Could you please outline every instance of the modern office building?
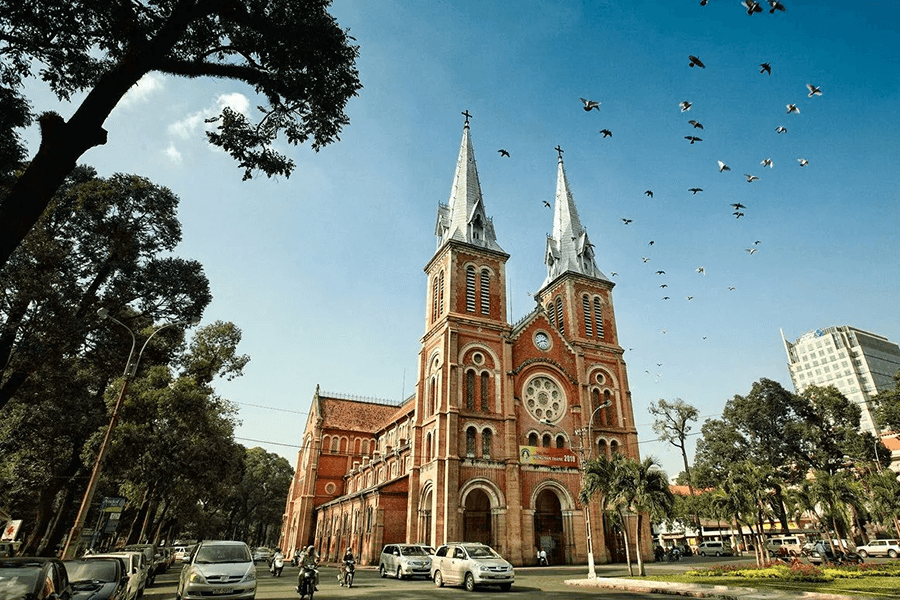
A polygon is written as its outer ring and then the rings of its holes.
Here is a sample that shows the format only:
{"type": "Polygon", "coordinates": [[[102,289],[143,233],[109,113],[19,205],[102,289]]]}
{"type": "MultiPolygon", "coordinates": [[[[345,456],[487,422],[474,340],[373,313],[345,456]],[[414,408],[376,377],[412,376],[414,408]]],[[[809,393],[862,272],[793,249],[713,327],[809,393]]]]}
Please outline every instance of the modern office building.
{"type": "Polygon", "coordinates": [[[843,394],[862,409],[861,426],[862,431],[876,432],[877,427],[873,411],[872,399],[879,391],[893,389],[896,384],[893,377],[900,369],[900,347],[886,338],[851,326],[836,326],[804,333],[793,343],[787,341],[782,333],[791,379],[795,390],[798,394],[811,385],[824,386],[833,385],[843,394]]]}
{"type": "MultiPolygon", "coordinates": [[[[534,295],[535,308],[516,323],[507,322],[506,254],[501,247],[483,201],[467,116],[448,203],[437,205],[436,250],[426,261],[422,292],[425,297],[424,333],[420,340],[417,387],[413,397],[393,405],[316,391],[302,438],[296,472],[286,503],[280,547],[289,553],[311,543],[325,560],[337,560],[348,546],[363,564],[377,563],[383,544],[405,542],[438,546],[451,540],[485,541],[515,565],[534,564],[537,550],[544,547],[555,564],[584,564],[591,550],[598,563],[624,559],[624,537],[595,502],[581,503],[582,460],[618,452],[639,459],[631,396],[612,303],[613,282],[596,267],[594,248],[578,216],[560,153],[557,164],[556,193],[551,235],[534,241],[545,246],[546,279],[534,295]]],[[[643,554],[650,556],[649,529],[643,554]]]]}

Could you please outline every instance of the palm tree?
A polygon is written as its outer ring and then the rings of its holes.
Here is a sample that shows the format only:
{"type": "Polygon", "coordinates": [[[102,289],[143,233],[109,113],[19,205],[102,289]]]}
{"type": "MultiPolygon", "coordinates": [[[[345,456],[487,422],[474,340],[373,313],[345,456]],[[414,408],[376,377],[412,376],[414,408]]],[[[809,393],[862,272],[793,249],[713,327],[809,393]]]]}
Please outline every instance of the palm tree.
{"type": "Polygon", "coordinates": [[[850,521],[848,511],[849,506],[857,502],[861,494],[858,483],[845,471],[839,471],[834,474],[827,471],[818,470],[813,472],[813,478],[804,483],[811,500],[815,502],[822,507],[824,516],[830,523],[835,539],[841,539],[849,536],[845,535],[847,526],[850,521]]]}
{"type": "Polygon", "coordinates": [[[603,455],[589,461],[585,465],[583,488],[579,498],[586,505],[592,497],[600,495],[601,509],[611,517],[614,525],[622,530],[625,541],[626,560],[630,575],[634,575],[631,561],[629,536],[624,513],[627,509],[627,504],[619,491],[622,486],[618,480],[624,471],[621,465],[625,459],[623,455],[614,452],[611,459],[603,455]]]}
{"type": "Polygon", "coordinates": [[[879,520],[884,527],[893,526],[900,537],[900,523],[898,519],[900,515],[900,481],[894,471],[886,469],[880,472],[870,475],[868,479],[868,484],[871,491],[871,505],[873,513],[879,516],[879,520]]]}

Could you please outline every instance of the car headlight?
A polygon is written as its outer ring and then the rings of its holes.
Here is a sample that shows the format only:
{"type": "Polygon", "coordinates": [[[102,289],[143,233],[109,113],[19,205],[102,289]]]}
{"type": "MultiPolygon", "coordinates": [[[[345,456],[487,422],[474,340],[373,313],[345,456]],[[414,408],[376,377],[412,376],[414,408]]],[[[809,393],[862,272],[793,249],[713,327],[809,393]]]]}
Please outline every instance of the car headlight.
{"type": "Polygon", "coordinates": [[[483,564],[478,564],[477,566],[479,571],[488,571],[490,570],[488,566],[483,564]]]}
{"type": "Polygon", "coordinates": [[[244,577],[242,581],[248,582],[251,581],[255,581],[256,579],[256,569],[251,567],[247,572],[244,577]]]}
{"type": "Polygon", "coordinates": [[[206,584],[207,582],[204,576],[200,572],[196,571],[191,571],[189,578],[189,582],[194,583],[206,584]]]}

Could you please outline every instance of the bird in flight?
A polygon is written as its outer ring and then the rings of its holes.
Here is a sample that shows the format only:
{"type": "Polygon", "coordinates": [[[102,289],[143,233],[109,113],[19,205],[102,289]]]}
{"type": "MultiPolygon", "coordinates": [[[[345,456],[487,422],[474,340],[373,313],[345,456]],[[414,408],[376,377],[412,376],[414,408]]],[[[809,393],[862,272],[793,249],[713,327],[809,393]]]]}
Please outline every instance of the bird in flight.
{"type": "Polygon", "coordinates": [[[685,298],[689,301],[693,299],[693,296],[688,296],[685,298]]]}
{"type": "Polygon", "coordinates": [[[612,276],[617,276],[618,274],[617,272],[613,271],[611,271],[610,274],[612,276]]]}
{"type": "Polygon", "coordinates": [[[662,288],[666,288],[669,286],[666,284],[662,284],[658,287],[662,288]]]}
{"type": "Polygon", "coordinates": [[[757,176],[749,174],[745,174],[744,176],[746,177],[748,183],[752,183],[754,181],[759,179],[757,176]]]}
{"type": "Polygon", "coordinates": [[[735,289],[735,287],[733,286],[728,286],[728,291],[734,291],[735,289]]]}
{"type": "Polygon", "coordinates": [[[612,136],[612,132],[608,129],[604,129],[599,132],[604,135],[602,136],[605,137],[610,137],[612,136]]]}
{"type": "Polygon", "coordinates": [[[807,83],[806,86],[809,91],[808,97],[818,96],[822,96],[822,92],[820,88],[811,84],[807,83]]]}
{"type": "Polygon", "coordinates": [[[650,240],[648,245],[652,246],[652,244],[653,246],[655,242],[654,240],[650,240]]]}
{"type": "Polygon", "coordinates": [[[705,267],[703,266],[701,266],[696,269],[696,271],[697,273],[705,275],[705,267]]]}
{"type": "Polygon", "coordinates": [[[777,128],[776,126],[776,133],[779,134],[787,132],[787,130],[786,128],[782,126],[778,126],[777,128]]]}
{"type": "Polygon", "coordinates": [[[693,193],[693,195],[695,195],[699,192],[701,192],[704,190],[701,188],[689,188],[688,192],[689,191],[693,193]]]}
{"type": "Polygon", "coordinates": [[[787,114],[795,113],[799,115],[800,111],[796,104],[788,104],[786,105],[787,109],[787,114]]]}
{"type": "Polygon", "coordinates": [[[594,109],[600,110],[600,102],[589,100],[584,98],[580,98],[581,102],[584,104],[583,108],[586,112],[594,109]]]}
{"type": "Polygon", "coordinates": [[[751,15],[756,12],[762,12],[763,10],[758,1],[750,0],[743,0],[741,4],[747,9],[747,14],[751,15]]]}
{"type": "Polygon", "coordinates": [[[671,298],[667,296],[666,296],[661,299],[663,300],[668,300],[671,298]]]}
{"type": "Polygon", "coordinates": [[[747,207],[745,207],[745,206],[740,203],[734,203],[730,205],[736,210],[739,210],[747,207]]]}
{"type": "Polygon", "coordinates": [[[726,165],[723,161],[719,160],[718,163],[719,167],[719,171],[720,173],[724,171],[729,171],[732,169],[726,165]]]}
{"type": "Polygon", "coordinates": [[[776,0],[768,0],[768,4],[769,4],[771,8],[769,12],[773,15],[776,10],[778,10],[782,12],[786,12],[786,8],[784,6],[780,1],[776,0]]]}
{"type": "Polygon", "coordinates": [[[510,157],[510,155],[508,151],[504,149],[499,149],[498,152],[501,156],[502,157],[510,157]]]}
{"type": "Polygon", "coordinates": [[[693,55],[689,55],[690,67],[694,67],[696,66],[701,68],[705,68],[705,66],[701,60],[697,57],[693,55]]]}
{"type": "Polygon", "coordinates": [[[754,248],[747,248],[749,249],[744,249],[751,255],[752,255],[756,253],[758,249],[754,248]]]}
{"type": "Polygon", "coordinates": [[[652,190],[646,190],[645,193],[648,197],[653,198],[653,194],[652,190]]]}
{"type": "Polygon", "coordinates": [[[773,168],[773,162],[771,158],[766,158],[761,161],[761,165],[765,167],[773,168]]]}
{"type": "Polygon", "coordinates": [[[759,240],[757,240],[753,242],[754,245],[758,245],[762,242],[759,240]]]}
{"type": "Polygon", "coordinates": [[[626,225],[630,224],[633,220],[632,219],[622,218],[623,223],[626,225]]]}
{"type": "Polygon", "coordinates": [[[648,257],[642,257],[642,262],[645,263],[646,263],[650,261],[650,258],[648,257]]]}
{"type": "Polygon", "coordinates": [[[737,219],[742,218],[740,217],[745,216],[745,213],[739,211],[735,211],[733,214],[736,218],[737,219]]]}
{"type": "Polygon", "coordinates": [[[803,158],[799,158],[798,160],[799,164],[801,167],[806,166],[809,164],[809,161],[803,158]]]}
{"type": "Polygon", "coordinates": [[[552,208],[550,203],[548,201],[544,200],[542,201],[543,205],[548,208],[552,208]]]}
{"type": "Polygon", "coordinates": [[[770,63],[766,62],[759,64],[761,68],[760,73],[766,73],[771,76],[771,67],[770,63]]]}
{"type": "Polygon", "coordinates": [[[695,128],[702,129],[704,129],[703,125],[697,121],[692,119],[692,120],[687,121],[695,128]]]}
{"type": "Polygon", "coordinates": [[[665,271],[661,270],[659,270],[655,273],[658,275],[664,275],[665,273],[665,271]]]}
{"type": "Polygon", "coordinates": [[[685,136],[685,139],[689,140],[690,144],[694,144],[696,142],[702,141],[702,139],[698,137],[694,136],[685,136]]]}
{"type": "Polygon", "coordinates": [[[682,112],[685,112],[691,109],[692,103],[687,101],[682,101],[679,105],[682,112]]]}

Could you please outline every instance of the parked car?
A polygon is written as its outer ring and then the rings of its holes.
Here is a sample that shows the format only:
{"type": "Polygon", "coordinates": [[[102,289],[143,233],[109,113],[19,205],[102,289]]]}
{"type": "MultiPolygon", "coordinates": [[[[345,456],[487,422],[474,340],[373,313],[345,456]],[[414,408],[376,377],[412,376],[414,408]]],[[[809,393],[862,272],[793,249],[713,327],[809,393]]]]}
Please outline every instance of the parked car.
{"type": "Polygon", "coordinates": [[[129,578],[124,558],[105,558],[103,559],[81,559],[64,561],[73,592],[73,600],[129,600],[128,591],[129,578]]]}
{"type": "Polygon", "coordinates": [[[8,542],[4,541],[0,543],[0,558],[5,558],[12,557],[16,555],[16,548],[13,542],[8,542]]]}
{"type": "Polygon", "coordinates": [[[264,547],[259,547],[254,549],[252,559],[254,563],[261,562],[267,563],[271,560],[274,555],[274,551],[272,549],[264,547]]]}
{"type": "Polygon", "coordinates": [[[176,600],[201,600],[210,596],[217,596],[235,600],[254,600],[257,588],[256,567],[248,545],[239,541],[207,541],[199,543],[188,561],[184,563],[175,594],[176,600]]]}
{"type": "Polygon", "coordinates": [[[388,574],[395,575],[398,580],[407,577],[421,576],[429,580],[431,572],[431,557],[421,546],[412,544],[389,544],[384,546],[379,561],[379,575],[385,578],[388,574]]]}
{"type": "Polygon", "coordinates": [[[427,545],[421,545],[421,546],[426,553],[432,556],[435,554],[435,548],[431,546],[427,545]]]}
{"type": "Polygon", "coordinates": [[[708,556],[714,556],[718,557],[723,556],[732,556],[733,552],[730,545],[722,541],[704,541],[699,544],[697,554],[704,557],[708,556]]]}
{"type": "Polygon", "coordinates": [[[766,549],[770,552],[777,555],[782,555],[799,556],[803,548],[803,539],[799,536],[773,536],[766,541],[766,549]]]}
{"type": "Polygon", "coordinates": [[[129,580],[127,586],[127,596],[128,600],[134,600],[142,596],[147,585],[148,575],[148,567],[146,563],[146,555],[142,552],[124,552],[84,555],[83,560],[99,560],[111,558],[118,558],[124,560],[129,580]]]}
{"type": "Polygon", "coordinates": [[[38,557],[11,557],[0,559],[0,600],[20,600],[24,598],[31,600],[72,600],[72,591],[65,566],[62,561],[54,558],[38,557]]]}
{"type": "Polygon", "coordinates": [[[148,577],[147,586],[149,587],[153,585],[155,581],[155,577],[159,574],[164,572],[164,563],[158,547],[154,544],[133,544],[125,546],[124,551],[136,551],[141,552],[145,555],[148,572],[148,577]]]}
{"type": "Polygon", "coordinates": [[[514,582],[515,574],[513,566],[487,545],[479,543],[450,543],[439,547],[432,558],[431,577],[437,587],[441,587],[445,584],[463,585],[467,591],[473,591],[478,585],[498,585],[503,591],[508,591],[514,582]]]}
{"type": "Polygon", "coordinates": [[[870,556],[888,557],[894,559],[900,557],[900,540],[892,539],[888,540],[873,540],[865,545],[857,547],[857,552],[862,558],[866,558],[870,556]]]}

